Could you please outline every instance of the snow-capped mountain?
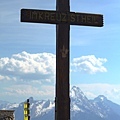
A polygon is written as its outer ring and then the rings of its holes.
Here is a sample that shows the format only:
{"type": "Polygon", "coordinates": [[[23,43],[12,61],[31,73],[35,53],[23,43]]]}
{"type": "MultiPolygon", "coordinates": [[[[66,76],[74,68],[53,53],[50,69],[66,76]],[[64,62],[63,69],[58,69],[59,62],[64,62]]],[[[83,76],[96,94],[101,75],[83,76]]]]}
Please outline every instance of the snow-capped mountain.
{"type": "MultiPolygon", "coordinates": [[[[116,104],[109,100],[104,96],[103,95],[99,95],[98,97],[93,100],[89,100],[84,94],[81,90],[81,89],[75,86],[73,86],[70,92],[71,102],[71,120],[120,120],[120,105],[116,104]]],[[[31,97],[29,98],[30,102],[30,110],[31,120],[54,120],[54,113],[55,105],[54,101],[48,100],[35,100],[31,97]]],[[[14,109],[15,111],[15,119],[18,120],[22,120],[23,118],[23,106],[24,102],[23,102],[18,105],[19,104],[14,104],[2,101],[0,101],[0,109],[14,109]]]]}
{"type": "MultiPolygon", "coordinates": [[[[31,97],[29,98],[30,104],[30,112],[31,120],[40,120],[38,119],[43,120],[47,120],[47,118],[51,118],[48,120],[54,120],[54,113],[53,115],[54,111],[54,107],[55,105],[53,101],[47,100],[35,100],[31,97]]],[[[15,108],[15,120],[23,120],[24,116],[23,115],[23,107],[24,103],[23,101],[20,105],[19,103],[19,106],[15,108]]]]}
{"type": "Polygon", "coordinates": [[[19,105],[20,104],[12,103],[8,103],[10,102],[0,100],[0,110],[4,110],[17,108],[19,105]]]}

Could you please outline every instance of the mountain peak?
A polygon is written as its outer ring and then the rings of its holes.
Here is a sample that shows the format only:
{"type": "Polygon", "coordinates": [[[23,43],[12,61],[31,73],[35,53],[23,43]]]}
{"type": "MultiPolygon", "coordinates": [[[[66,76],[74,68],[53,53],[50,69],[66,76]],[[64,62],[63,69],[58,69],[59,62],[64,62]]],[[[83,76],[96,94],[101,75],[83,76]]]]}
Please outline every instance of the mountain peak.
{"type": "Polygon", "coordinates": [[[71,97],[77,99],[82,99],[80,100],[84,99],[88,99],[86,97],[79,87],[74,86],[71,88],[70,95],[71,97]]]}
{"type": "Polygon", "coordinates": [[[94,99],[96,102],[102,102],[107,100],[107,99],[104,95],[100,95],[94,99]]]}
{"type": "Polygon", "coordinates": [[[70,89],[76,91],[81,91],[81,89],[79,87],[75,86],[74,86],[70,89]]]}
{"type": "Polygon", "coordinates": [[[35,100],[34,99],[33,97],[29,97],[30,104],[31,103],[35,100]]]}
{"type": "Polygon", "coordinates": [[[78,96],[81,92],[83,95],[83,93],[79,87],[73,86],[70,93],[71,97],[73,97],[78,96]]]}

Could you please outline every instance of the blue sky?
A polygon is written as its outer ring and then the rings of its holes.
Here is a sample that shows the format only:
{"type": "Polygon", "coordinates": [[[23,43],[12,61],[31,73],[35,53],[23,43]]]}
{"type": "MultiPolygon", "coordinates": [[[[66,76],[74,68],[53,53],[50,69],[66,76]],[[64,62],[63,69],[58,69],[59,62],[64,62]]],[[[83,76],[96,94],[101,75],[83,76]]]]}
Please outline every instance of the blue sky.
{"type": "MultiPolygon", "coordinates": [[[[55,84],[55,73],[56,35],[56,26],[48,24],[28,23],[20,23],[20,10],[23,8],[33,9],[50,10],[56,10],[56,0],[20,0],[22,1],[14,0],[2,0],[0,4],[0,100],[5,100],[13,102],[19,102],[23,101],[32,95],[36,99],[54,99],[55,95],[55,90],[54,92],[55,84]]],[[[120,42],[119,37],[120,39],[120,23],[119,21],[120,17],[119,13],[120,9],[120,1],[118,0],[113,1],[105,0],[101,1],[95,0],[71,0],[70,3],[71,7],[71,11],[77,12],[103,14],[104,18],[104,27],[96,28],[98,27],[76,26],[71,26],[70,33],[70,80],[71,86],[75,85],[81,88],[88,98],[94,98],[101,94],[105,95],[109,99],[115,102],[120,104],[120,75],[119,70],[120,62],[120,47],[119,49],[120,42]]]]}

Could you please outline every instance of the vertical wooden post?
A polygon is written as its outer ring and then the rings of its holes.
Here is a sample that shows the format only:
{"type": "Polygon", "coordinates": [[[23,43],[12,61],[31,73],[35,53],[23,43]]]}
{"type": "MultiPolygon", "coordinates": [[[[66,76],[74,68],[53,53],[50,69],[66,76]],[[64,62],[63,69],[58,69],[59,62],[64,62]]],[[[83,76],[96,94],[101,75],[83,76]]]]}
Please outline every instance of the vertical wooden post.
{"type": "MultiPolygon", "coordinates": [[[[55,113],[55,120],[70,120],[70,106],[69,89],[69,52],[70,54],[69,44],[70,26],[67,22],[66,24],[57,24],[56,27],[56,91],[55,113]]],[[[70,12],[69,0],[57,0],[57,3],[56,10],[60,12],[70,12]]]]}

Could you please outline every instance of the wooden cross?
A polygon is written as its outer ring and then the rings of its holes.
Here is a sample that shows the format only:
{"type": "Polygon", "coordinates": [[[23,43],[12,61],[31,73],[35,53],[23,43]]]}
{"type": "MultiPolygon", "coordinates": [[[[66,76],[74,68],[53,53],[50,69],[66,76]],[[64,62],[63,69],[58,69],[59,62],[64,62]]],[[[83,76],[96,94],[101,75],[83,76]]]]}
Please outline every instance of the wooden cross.
{"type": "Polygon", "coordinates": [[[27,9],[21,9],[21,22],[41,23],[56,24],[56,88],[55,107],[55,120],[70,120],[70,106],[69,87],[69,64],[69,57],[70,51],[69,47],[70,25],[78,25],[89,26],[102,27],[103,25],[103,15],[99,14],[95,14],[83,13],[70,12],[70,9],[69,0],[57,0],[56,7],[56,11],[41,10],[27,9]]]}

